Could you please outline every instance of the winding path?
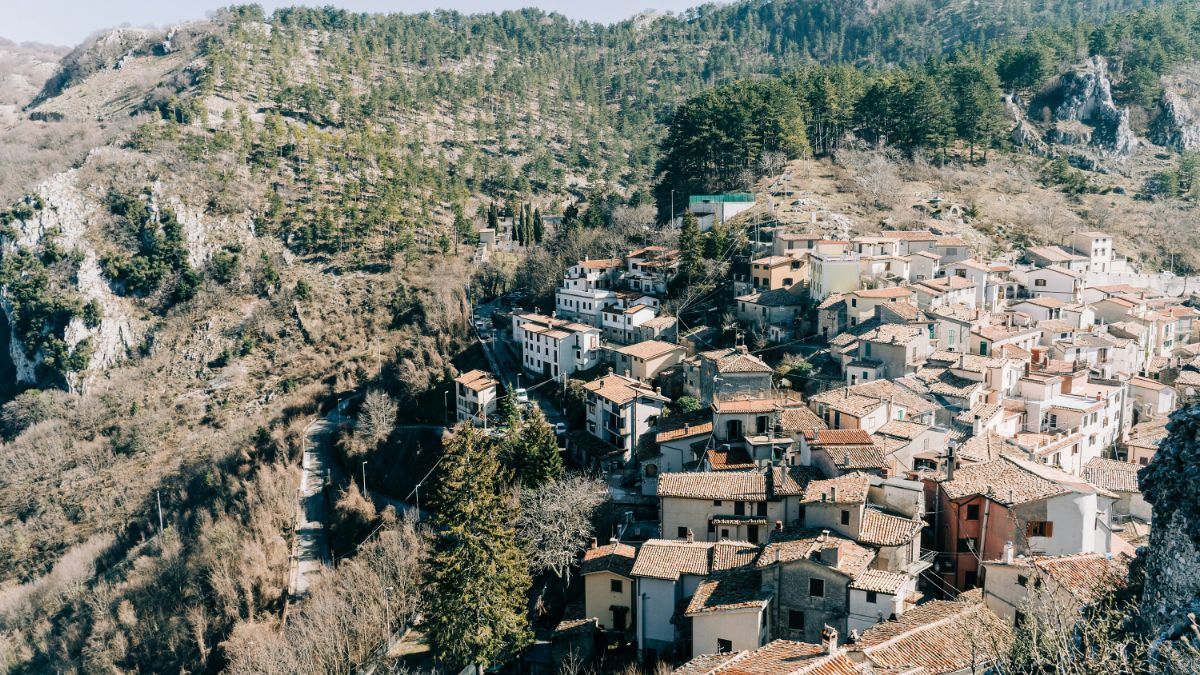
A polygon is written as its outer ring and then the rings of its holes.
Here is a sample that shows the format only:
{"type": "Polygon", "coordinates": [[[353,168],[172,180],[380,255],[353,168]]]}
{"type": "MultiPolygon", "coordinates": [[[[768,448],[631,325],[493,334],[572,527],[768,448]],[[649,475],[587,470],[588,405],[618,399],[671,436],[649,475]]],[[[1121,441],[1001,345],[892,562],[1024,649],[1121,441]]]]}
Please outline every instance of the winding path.
{"type": "Polygon", "coordinates": [[[305,430],[304,448],[300,471],[300,483],[295,531],[289,577],[289,596],[293,600],[303,597],[311,584],[332,562],[328,537],[327,524],[329,504],[325,489],[328,484],[341,485],[345,483],[345,474],[335,459],[331,443],[331,433],[342,420],[341,410],[346,401],[342,401],[330,413],[313,421],[305,430]]]}

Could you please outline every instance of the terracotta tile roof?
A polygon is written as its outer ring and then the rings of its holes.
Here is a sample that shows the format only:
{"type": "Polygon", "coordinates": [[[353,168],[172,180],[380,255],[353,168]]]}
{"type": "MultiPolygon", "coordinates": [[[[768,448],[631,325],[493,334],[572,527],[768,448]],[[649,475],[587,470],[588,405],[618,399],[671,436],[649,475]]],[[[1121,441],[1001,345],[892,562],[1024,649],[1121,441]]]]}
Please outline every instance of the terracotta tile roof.
{"type": "Polygon", "coordinates": [[[1106,490],[1121,492],[1140,492],[1138,478],[1139,465],[1123,461],[1100,458],[1093,458],[1084,466],[1082,476],[1090,483],[1106,490]]]}
{"type": "Polygon", "coordinates": [[[916,438],[930,429],[929,425],[903,420],[890,420],[877,430],[877,433],[907,440],[911,440],[916,438]]]}
{"type": "Polygon", "coordinates": [[[839,429],[835,430],[821,429],[804,434],[810,444],[816,446],[861,445],[872,445],[873,441],[870,434],[861,429],[839,429]]]}
{"type": "Polygon", "coordinates": [[[690,424],[665,431],[657,433],[654,440],[659,443],[688,438],[711,433],[713,429],[713,425],[711,421],[694,424],[690,424]]]}
{"type": "Polygon", "coordinates": [[[784,640],[776,640],[753,651],[745,651],[729,654],[698,656],[673,671],[673,675],[718,675],[724,673],[731,675],[862,675],[863,671],[842,652],[827,655],[820,645],[784,640]]]}
{"type": "Polygon", "coordinates": [[[664,473],[658,479],[657,494],[660,498],[667,497],[713,500],[758,501],[801,494],[813,477],[813,471],[807,467],[770,467],[769,471],[737,472],[688,472],[664,473]]]}
{"type": "Polygon", "coordinates": [[[1069,252],[1062,247],[1058,246],[1039,246],[1026,249],[1027,253],[1051,262],[1067,262],[1079,260],[1088,260],[1083,256],[1069,252]]]}
{"type": "Polygon", "coordinates": [[[996,502],[1009,505],[1026,503],[1078,491],[1087,491],[1088,484],[1061,471],[1006,455],[996,460],[961,467],[956,470],[954,480],[943,480],[940,485],[948,498],[954,500],[973,495],[987,495],[996,502]]]}
{"type": "Polygon", "coordinates": [[[961,352],[954,352],[939,350],[932,353],[928,358],[928,362],[942,366],[953,368],[970,372],[983,373],[989,368],[999,367],[1004,363],[1002,359],[994,358],[961,352]]]}
{"type": "Polygon", "coordinates": [[[854,472],[836,478],[810,481],[804,491],[801,502],[808,503],[864,504],[869,490],[871,475],[860,472],[854,472]]]}
{"type": "Polygon", "coordinates": [[[744,652],[730,652],[719,654],[707,654],[698,656],[671,671],[673,675],[714,675],[720,671],[723,666],[748,653],[744,652]]]}
{"type": "Polygon", "coordinates": [[[735,298],[735,300],[766,307],[783,307],[798,306],[804,303],[803,298],[785,289],[776,289],[752,293],[735,298]]]}
{"type": "Polygon", "coordinates": [[[1146,389],[1150,389],[1159,391],[1169,389],[1170,387],[1162,383],[1162,382],[1139,376],[1135,376],[1129,379],[1129,385],[1146,389]]]}
{"type": "Polygon", "coordinates": [[[594,393],[599,397],[620,405],[627,403],[637,397],[649,398],[669,403],[668,399],[641,385],[637,380],[613,373],[611,373],[596,380],[583,384],[586,390],[594,393]]]}
{"type": "Polygon", "coordinates": [[[960,237],[950,236],[938,237],[935,244],[940,247],[945,246],[966,246],[966,241],[960,237]]]}
{"type": "Polygon", "coordinates": [[[955,455],[959,460],[978,463],[998,460],[1005,451],[1021,452],[1009,444],[1008,440],[993,431],[988,431],[985,433],[973,436],[959,446],[956,450],[955,455]]]}
{"type": "Polygon", "coordinates": [[[815,449],[826,454],[834,466],[842,472],[885,469],[887,465],[883,450],[872,441],[872,445],[862,446],[820,446],[815,449]]]}
{"type": "Polygon", "coordinates": [[[735,471],[753,469],[757,466],[745,449],[739,447],[727,450],[711,449],[707,451],[707,460],[712,471],[735,471]]]}
{"type": "Polygon", "coordinates": [[[883,324],[872,330],[859,336],[860,340],[879,344],[906,345],[928,334],[927,329],[922,325],[899,324],[883,324]]]}
{"type": "Polygon", "coordinates": [[[848,388],[834,390],[811,397],[810,401],[820,404],[825,404],[832,410],[848,414],[857,417],[861,417],[873,411],[887,402],[879,398],[851,394],[848,388]]]}
{"type": "Polygon", "coordinates": [[[764,607],[773,595],[763,589],[760,574],[754,569],[729,571],[711,576],[699,584],[684,613],[689,616],[715,612],[740,610],[764,607]]]}
{"type": "Polygon", "coordinates": [[[682,346],[658,340],[648,340],[617,349],[617,351],[623,354],[634,357],[644,359],[653,359],[677,350],[684,351],[682,346]]]}
{"type": "Polygon", "coordinates": [[[955,375],[946,368],[936,368],[924,367],[913,373],[914,376],[924,382],[930,392],[935,395],[959,398],[969,398],[976,390],[984,387],[983,383],[955,375]]]}
{"type": "Polygon", "coordinates": [[[919,307],[909,302],[893,302],[880,305],[877,307],[882,311],[893,314],[899,318],[908,321],[918,321],[924,318],[923,313],[919,307]]]}
{"type": "Polygon", "coordinates": [[[875,558],[875,550],[863,546],[851,539],[826,530],[790,527],[782,530],[773,530],[755,564],[757,568],[765,568],[777,563],[786,563],[802,560],[810,560],[824,564],[853,579],[861,575],[875,558]]]}
{"type": "Polygon", "coordinates": [[[899,590],[903,588],[910,577],[905,574],[874,569],[868,569],[850,584],[850,588],[859,590],[896,595],[899,590]]]}
{"type": "Polygon", "coordinates": [[[968,599],[955,601],[933,601],[908,610],[899,619],[878,624],[864,632],[850,650],[862,653],[866,661],[877,668],[923,667],[931,674],[950,673],[982,667],[994,661],[1006,651],[1012,639],[1012,629],[972,595],[968,599]]]}
{"type": "Polygon", "coordinates": [[[1121,554],[1110,558],[1106,554],[1090,553],[1081,553],[1071,555],[1023,557],[1014,560],[1013,566],[1028,568],[1054,581],[1060,587],[1082,602],[1090,602],[1116,587],[1123,587],[1128,580],[1130,558],[1121,554]]]}
{"type": "Polygon", "coordinates": [[[610,259],[587,260],[581,261],[578,264],[586,269],[605,269],[622,266],[622,260],[618,258],[614,258],[610,259]]]}
{"type": "Polygon", "coordinates": [[[939,238],[929,230],[890,230],[880,232],[877,236],[881,238],[894,239],[912,241],[935,241],[939,238]]]}
{"type": "Polygon", "coordinates": [[[749,353],[741,348],[735,347],[726,349],[703,352],[699,355],[704,359],[714,362],[719,373],[772,373],[772,369],[758,357],[749,353]]]}
{"type": "Polygon", "coordinates": [[[784,405],[781,415],[781,423],[784,431],[790,433],[812,430],[826,429],[826,424],[809,408],[803,404],[784,405]]]}
{"type": "Polygon", "coordinates": [[[1042,269],[1052,271],[1053,271],[1069,277],[1076,278],[1082,277],[1082,274],[1057,265],[1052,265],[1042,269]]]}
{"type": "Polygon", "coordinates": [[[938,410],[940,406],[889,380],[878,380],[854,385],[848,388],[852,393],[867,396],[871,396],[885,400],[891,400],[900,406],[904,407],[909,417],[918,416],[938,410]]]}
{"type": "Polygon", "coordinates": [[[879,546],[898,546],[911,543],[913,539],[919,536],[924,525],[921,521],[904,518],[884,513],[873,508],[869,508],[864,511],[858,540],[863,543],[879,546]]]}
{"type": "Polygon", "coordinates": [[[763,413],[775,411],[781,405],[775,398],[754,398],[752,399],[714,400],[712,406],[714,411],[720,413],[763,413]]]}
{"type": "Polygon", "coordinates": [[[500,383],[489,373],[480,369],[475,369],[458,376],[454,381],[473,391],[478,392],[497,385],[500,383]]]}
{"type": "Polygon", "coordinates": [[[642,326],[648,328],[668,328],[674,325],[677,321],[676,317],[664,316],[659,316],[648,320],[643,323],[642,326]]]}
{"type": "Polygon", "coordinates": [[[886,287],[884,288],[855,290],[850,294],[863,298],[873,298],[880,299],[910,297],[913,291],[903,287],[886,287]]]}
{"type": "Polygon", "coordinates": [[[612,543],[586,550],[581,565],[581,574],[585,575],[600,572],[611,572],[626,577],[630,577],[637,551],[633,546],[617,543],[612,543]]]}
{"type": "Polygon", "coordinates": [[[671,580],[676,580],[682,575],[707,576],[711,573],[751,565],[761,549],[756,545],[746,542],[723,541],[719,542],[688,542],[680,540],[651,539],[642,544],[631,571],[631,576],[671,580]]]}

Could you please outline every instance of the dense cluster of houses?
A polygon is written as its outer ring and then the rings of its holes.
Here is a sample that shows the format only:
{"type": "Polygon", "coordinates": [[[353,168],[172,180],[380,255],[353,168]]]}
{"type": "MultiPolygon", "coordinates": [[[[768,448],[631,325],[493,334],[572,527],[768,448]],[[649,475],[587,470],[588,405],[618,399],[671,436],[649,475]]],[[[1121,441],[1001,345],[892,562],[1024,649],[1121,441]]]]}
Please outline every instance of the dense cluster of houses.
{"type": "MultiPolygon", "coordinates": [[[[676,273],[679,253],[654,245],[606,260],[584,260],[568,269],[556,294],[554,316],[517,312],[512,317],[511,344],[531,377],[588,379],[586,426],[567,435],[572,458],[626,479],[628,501],[657,513],[655,537],[621,536],[585,552],[583,615],[614,640],[636,643],[643,657],[685,661],[684,673],[771,668],[784,662],[829,673],[969,671],[991,661],[1034,601],[1051,595],[1077,607],[1091,600],[1096,580],[1119,576],[1149,532],[1151,514],[1138,489],[1137,472],[1166,435],[1166,416],[1200,388],[1200,311],[1148,285],[1109,282],[1129,269],[1104,232],[1076,232],[1065,247],[1038,247],[1001,260],[979,255],[959,236],[928,231],[891,231],[840,240],[821,233],[776,231],[759,256],[734,266],[735,312],[743,327],[759,337],[759,348],[715,345],[712,336],[661,314],[668,280],[676,273]],[[763,354],[800,344],[809,374],[780,376],[763,354]],[[699,403],[699,410],[680,411],[675,403],[685,396],[699,403]]],[[[469,417],[480,375],[466,374],[458,386],[469,417]]]]}

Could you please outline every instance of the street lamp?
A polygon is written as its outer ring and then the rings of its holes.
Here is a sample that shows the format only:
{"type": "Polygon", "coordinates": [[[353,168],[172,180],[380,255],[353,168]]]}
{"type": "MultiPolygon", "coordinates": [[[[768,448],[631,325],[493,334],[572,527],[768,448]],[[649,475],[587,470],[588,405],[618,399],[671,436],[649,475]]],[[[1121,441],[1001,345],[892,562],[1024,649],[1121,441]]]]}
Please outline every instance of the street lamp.
{"type": "Polygon", "coordinates": [[[366,479],[366,469],[367,461],[362,461],[362,477],[363,493],[364,497],[368,496],[367,486],[366,479]]]}
{"type": "Polygon", "coordinates": [[[448,403],[448,396],[450,392],[448,390],[444,392],[444,421],[449,422],[450,418],[448,403]]]}
{"type": "Polygon", "coordinates": [[[384,644],[384,654],[385,658],[390,646],[391,631],[390,626],[390,592],[394,590],[394,586],[388,586],[384,589],[385,611],[384,644]]]}

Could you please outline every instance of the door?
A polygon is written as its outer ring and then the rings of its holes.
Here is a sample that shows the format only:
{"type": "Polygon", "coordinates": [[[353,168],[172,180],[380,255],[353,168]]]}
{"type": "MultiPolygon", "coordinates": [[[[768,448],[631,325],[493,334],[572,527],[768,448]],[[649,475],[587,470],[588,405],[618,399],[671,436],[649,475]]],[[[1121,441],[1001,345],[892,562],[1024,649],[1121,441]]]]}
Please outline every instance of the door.
{"type": "Polygon", "coordinates": [[[627,627],[627,619],[629,608],[616,606],[612,607],[613,621],[613,630],[617,632],[624,632],[627,627]]]}
{"type": "Polygon", "coordinates": [[[750,543],[759,543],[759,525],[748,525],[748,532],[747,536],[750,543]]]}

